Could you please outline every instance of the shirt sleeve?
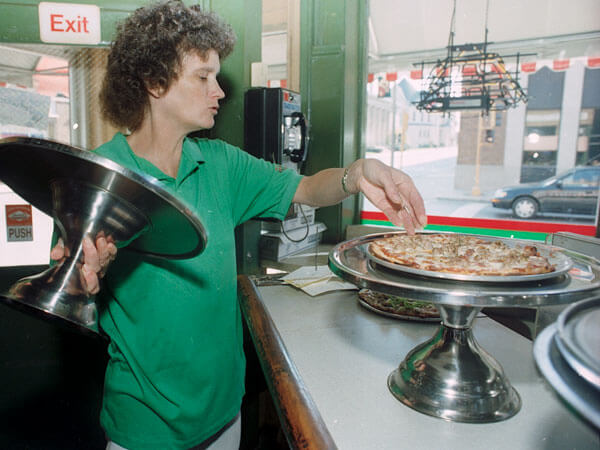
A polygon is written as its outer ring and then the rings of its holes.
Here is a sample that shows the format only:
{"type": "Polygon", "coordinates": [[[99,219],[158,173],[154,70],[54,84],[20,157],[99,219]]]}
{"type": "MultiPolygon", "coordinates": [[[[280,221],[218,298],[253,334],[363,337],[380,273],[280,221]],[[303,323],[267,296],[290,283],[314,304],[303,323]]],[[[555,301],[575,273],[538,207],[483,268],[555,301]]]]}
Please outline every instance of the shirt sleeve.
{"type": "Polygon", "coordinates": [[[302,176],[293,170],[257,158],[238,148],[227,145],[226,148],[229,167],[229,181],[231,191],[234,222],[238,225],[254,217],[267,217],[281,219],[285,217],[302,176]]]}

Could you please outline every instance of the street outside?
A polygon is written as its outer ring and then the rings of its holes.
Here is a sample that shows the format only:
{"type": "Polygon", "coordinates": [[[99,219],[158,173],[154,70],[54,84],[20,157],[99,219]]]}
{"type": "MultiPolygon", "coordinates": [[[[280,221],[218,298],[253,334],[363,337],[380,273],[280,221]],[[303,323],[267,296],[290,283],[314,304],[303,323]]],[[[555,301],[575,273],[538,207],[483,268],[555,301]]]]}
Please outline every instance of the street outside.
{"type": "MultiPolygon", "coordinates": [[[[443,147],[439,148],[428,148],[410,149],[402,152],[394,151],[394,167],[399,168],[411,176],[424,199],[428,215],[451,217],[478,218],[520,220],[514,217],[511,210],[494,208],[491,203],[491,199],[494,192],[483,192],[478,196],[473,195],[470,191],[458,190],[454,187],[455,170],[457,163],[457,147],[443,147]]],[[[560,222],[576,223],[589,225],[594,223],[594,218],[570,217],[563,215],[554,216],[539,216],[534,218],[535,221],[560,222]]],[[[377,159],[389,165],[393,154],[390,149],[384,149],[377,153],[368,152],[365,157],[377,159]]],[[[379,211],[373,204],[364,197],[363,202],[363,211],[379,211]]]]}

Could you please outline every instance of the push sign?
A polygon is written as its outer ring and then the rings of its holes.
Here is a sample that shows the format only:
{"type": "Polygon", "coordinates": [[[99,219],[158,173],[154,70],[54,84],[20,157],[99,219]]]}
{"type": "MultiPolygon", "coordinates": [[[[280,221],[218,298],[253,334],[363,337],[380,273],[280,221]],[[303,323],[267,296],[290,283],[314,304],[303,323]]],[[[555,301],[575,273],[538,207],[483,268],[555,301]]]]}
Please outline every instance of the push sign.
{"type": "Polygon", "coordinates": [[[98,6],[94,5],[41,2],[38,8],[40,36],[41,41],[47,43],[79,44],[94,45],[99,44],[101,39],[100,12],[98,6]]]}
{"type": "Polygon", "coordinates": [[[32,218],[32,206],[28,204],[23,205],[5,205],[6,213],[7,235],[7,242],[26,241],[33,241],[32,218]]]}

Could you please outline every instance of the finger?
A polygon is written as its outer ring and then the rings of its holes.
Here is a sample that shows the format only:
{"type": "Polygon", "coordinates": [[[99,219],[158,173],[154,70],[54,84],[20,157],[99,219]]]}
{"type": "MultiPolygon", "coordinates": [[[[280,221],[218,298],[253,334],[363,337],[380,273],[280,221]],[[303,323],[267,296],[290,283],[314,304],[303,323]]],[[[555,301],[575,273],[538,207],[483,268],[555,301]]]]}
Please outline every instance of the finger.
{"type": "Polygon", "coordinates": [[[107,241],[102,235],[96,241],[96,247],[99,259],[101,270],[105,270],[112,259],[111,250],[107,241]]]}
{"type": "Polygon", "coordinates": [[[112,260],[116,259],[117,249],[113,236],[109,236],[105,238],[107,243],[107,247],[110,257],[111,262],[112,260]]]}
{"type": "Polygon", "coordinates": [[[110,260],[112,261],[116,258],[117,252],[117,248],[114,243],[110,242],[109,242],[107,247],[109,252],[110,260]]]}
{"type": "Polygon", "coordinates": [[[420,194],[415,190],[413,198],[411,198],[411,203],[413,206],[416,217],[421,228],[424,228],[427,224],[427,217],[424,200],[420,194]]]}
{"type": "Polygon", "coordinates": [[[396,184],[390,170],[386,170],[382,175],[381,181],[382,185],[387,197],[394,203],[401,203],[403,199],[398,185],[396,184]]]}
{"type": "Polygon", "coordinates": [[[405,224],[405,228],[409,231],[409,234],[413,234],[415,228],[419,227],[420,222],[417,217],[411,203],[405,199],[402,195],[402,200],[398,207],[398,212],[402,219],[405,224]]]}
{"type": "Polygon", "coordinates": [[[383,208],[382,207],[382,211],[395,226],[402,227],[406,230],[407,233],[411,235],[415,233],[415,225],[414,220],[412,216],[407,209],[402,208],[400,205],[396,205],[383,208]]]}
{"type": "Polygon", "coordinates": [[[415,234],[415,228],[416,222],[411,211],[410,213],[408,209],[406,207],[399,211],[399,214],[402,218],[405,230],[406,230],[407,234],[411,235],[415,234]]]}
{"type": "Polygon", "coordinates": [[[104,274],[110,264],[110,263],[116,259],[117,251],[117,247],[113,244],[109,243],[107,247],[108,254],[108,258],[106,266],[104,268],[104,274]]]}
{"type": "Polygon", "coordinates": [[[400,171],[393,172],[395,180],[395,191],[399,199],[394,202],[399,203],[414,220],[413,221],[416,226],[421,228],[425,226],[427,222],[427,217],[425,213],[425,209],[424,202],[415,185],[411,177],[400,171]]]}
{"type": "Polygon", "coordinates": [[[51,259],[57,261],[62,259],[65,255],[65,251],[63,242],[62,238],[59,238],[55,246],[51,249],[50,256],[51,259]]]}
{"type": "Polygon", "coordinates": [[[83,278],[84,287],[89,294],[97,294],[99,291],[99,280],[96,272],[91,270],[84,264],[81,269],[83,278]]]}
{"type": "Polygon", "coordinates": [[[87,269],[96,273],[100,272],[101,268],[98,252],[93,242],[88,236],[83,239],[82,245],[84,256],[84,265],[87,269]]]}
{"type": "Polygon", "coordinates": [[[424,201],[415,186],[413,184],[413,189],[410,191],[408,203],[412,212],[412,216],[415,220],[415,225],[420,228],[424,228],[427,224],[427,218],[424,201]]]}

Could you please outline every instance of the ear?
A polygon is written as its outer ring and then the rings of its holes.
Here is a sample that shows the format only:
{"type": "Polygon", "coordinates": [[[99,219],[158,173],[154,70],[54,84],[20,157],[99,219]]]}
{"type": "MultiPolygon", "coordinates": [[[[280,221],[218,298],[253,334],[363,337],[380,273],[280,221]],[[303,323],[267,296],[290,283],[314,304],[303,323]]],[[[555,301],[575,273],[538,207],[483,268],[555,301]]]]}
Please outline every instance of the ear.
{"type": "Polygon", "coordinates": [[[146,83],[146,90],[150,96],[156,99],[160,98],[160,97],[164,94],[165,90],[161,85],[151,86],[150,84],[146,83]]]}

